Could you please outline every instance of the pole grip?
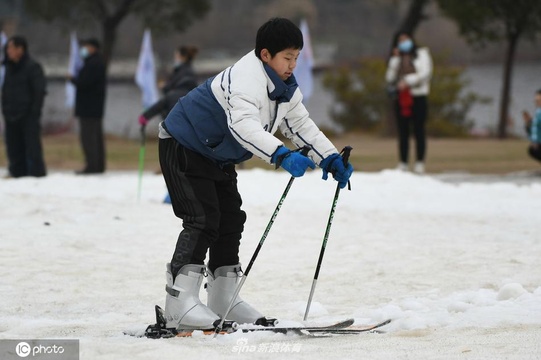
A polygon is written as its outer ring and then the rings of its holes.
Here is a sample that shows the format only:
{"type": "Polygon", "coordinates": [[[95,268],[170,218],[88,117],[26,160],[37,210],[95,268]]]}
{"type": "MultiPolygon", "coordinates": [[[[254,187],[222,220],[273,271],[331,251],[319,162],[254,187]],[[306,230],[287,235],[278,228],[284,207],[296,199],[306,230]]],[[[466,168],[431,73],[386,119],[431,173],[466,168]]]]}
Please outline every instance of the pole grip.
{"type": "Polygon", "coordinates": [[[278,157],[277,162],[276,160],[275,168],[278,169],[285,158],[290,154],[294,152],[300,151],[300,152],[303,156],[307,156],[309,152],[311,149],[310,147],[306,145],[301,148],[298,148],[294,150],[289,151],[286,153],[278,157]]]}
{"type": "Polygon", "coordinates": [[[346,166],[349,160],[350,155],[352,148],[351,146],[345,146],[342,150],[340,154],[342,155],[344,165],[346,166]]]}
{"type": "MultiPolygon", "coordinates": [[[[340,154],[342,157],[344,166],[347,166],[352,148],[351,146],[345,146],[340,153],[340,154]]],[[[348,182],[348,190],[351,190],[351,185],[349,179],[348,182]]]]}
{"type": "Polygon", "coordinates": [[[301,150],[301,154],[304,156],[307,156],[310,150],[310,147],[306,145],[307,146],[303,146],[301,150]]]}

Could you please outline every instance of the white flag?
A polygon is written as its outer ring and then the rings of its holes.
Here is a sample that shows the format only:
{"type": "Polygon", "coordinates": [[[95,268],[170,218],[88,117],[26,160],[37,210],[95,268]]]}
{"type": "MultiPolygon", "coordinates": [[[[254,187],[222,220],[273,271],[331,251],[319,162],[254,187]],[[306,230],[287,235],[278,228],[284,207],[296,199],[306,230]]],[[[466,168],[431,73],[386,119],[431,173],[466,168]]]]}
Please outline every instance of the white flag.
{"type": "Polygon", "coordinates": [[[142,92],[142,100],[143,108],[148,108],[157,101],[159,97],[156,82],[156,76],[154,58],[152,48],[152,43],[150,30],[146,29],[144,33],[143,40],[140,52],[135,79],[136,84],[138,85],[142,92]]]}
{"type": "Polygon", "coordinates": [[[308,25],[305,19],[301,19],[300,27],[303,37],[304,46],[300,53],[294,73],[297,82],[303,95],[303,102],[307,102],[313,92],[313,67],[314,63],[311,42],[308,25]]]}
{"type": "MultiPolygon", "coordinates": [[[[79,71],[83,65],[83,60],[79,53],[79,46],[76,34],[75,32],[72,32],[70,36],[70,54],[68,66],[68,74],[73,77],[77,76],[79,71]]],[[[68,80],[66,83],[65,92],[66,90],[66,100],[65,104],[66,108],[73,108],[75,103],[75,86],[68,80]]]]}
{"type": "Polygon", "coordinates": [[[8,40],[6,34],[2,31],[0,34],[0,85],[0,89],[3,84],[5,72],[5,68],[3,64],[3,63],[5,56],[4,52],[7,41],[8,40]]]}

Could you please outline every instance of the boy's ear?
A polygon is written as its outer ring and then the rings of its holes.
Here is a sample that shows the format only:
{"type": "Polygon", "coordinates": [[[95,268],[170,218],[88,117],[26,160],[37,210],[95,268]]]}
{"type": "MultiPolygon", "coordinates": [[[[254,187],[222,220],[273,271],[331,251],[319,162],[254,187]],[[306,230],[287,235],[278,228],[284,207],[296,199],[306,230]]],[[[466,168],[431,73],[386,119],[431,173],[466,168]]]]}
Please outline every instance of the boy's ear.
{"type": "Polygon", "coordinates": [[[271,56],[270,51],[269,53],[268,49],[264,48],[265,49],[262,49],[260,54],[262,61],[266,62],[270,61],[272,57],[271,56]]]}

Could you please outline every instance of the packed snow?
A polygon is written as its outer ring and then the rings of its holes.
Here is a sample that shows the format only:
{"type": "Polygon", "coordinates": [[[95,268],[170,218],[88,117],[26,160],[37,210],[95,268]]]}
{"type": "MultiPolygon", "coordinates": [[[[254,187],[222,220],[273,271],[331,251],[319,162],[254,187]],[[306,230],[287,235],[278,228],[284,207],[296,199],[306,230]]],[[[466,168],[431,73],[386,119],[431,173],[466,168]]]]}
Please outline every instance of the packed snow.
{"type": "MultiPolygon", "coordinates": [[[[382,334],[314,338],[268,333],[233,334],[214,338],[196,333],[194,337],[156,340],[126,336],[124,332],[142,332],[147,324],[154,322],[154,304],[164,307],[165,263],[169,260],[182,224],[163,201],[166,191],[162,176],[145,171],[139,200],[137,172],[112,172],[95,176],[78,176],[64,172],[53,172],[45,178],[0,179],[0,237],[1,241],[0,284],[0,339],[80,339],[80,359],[203,359],[207,358],[380,359],[541,359],[541,183],[514,184],[506,181],[449,183],[433,177],[393,171],[376,173],[354,172],[351,191],[341,191],[307,324],[321,324],[353,317],[358,325],[393,319],[382,334]]],[[[285,324],[301,324],[337,183],[321,180],[321,172],[315,171],[295,180],[241,292],[242,297],[267,315],[277,317],[285,324]]],[[[241,247],[241,261],[247,265],[290,177],[285,171],[239,170],[239,187],[248,217],[241,247]]]]}

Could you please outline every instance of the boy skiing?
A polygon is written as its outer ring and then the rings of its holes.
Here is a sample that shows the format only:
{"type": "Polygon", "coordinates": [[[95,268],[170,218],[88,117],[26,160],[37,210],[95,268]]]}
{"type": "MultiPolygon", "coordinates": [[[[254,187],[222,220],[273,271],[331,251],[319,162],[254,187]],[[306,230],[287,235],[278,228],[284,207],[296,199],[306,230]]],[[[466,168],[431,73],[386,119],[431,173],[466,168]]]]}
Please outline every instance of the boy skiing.
{"type": "MultiPolygon", "coordinates": [[[[167,328],[185,329],[212,328],[229,307],[241,273],[238,252],[246,214],[241,208],[242,200],[237,188],[235,165],[255,155],[269,163],[279,165],[295,177],[301,177],[308,167],[314,169],[316,164],[323,169],[323,180],[330,172],[342,188],[346,186],[353,169],[349,163],[345,165],[337,150],[309,117],[293,74],[303,42],[301,31],[290,20],[275,17],[262,25],[257,32],[255,49],[234,64],[181,98],[159,127],[159,155],[162,171],[171,198],[174,214],[183,220],[183,229],[180,234],[171,260],[167,265],[165,318],[167,328]],[[311,149],[307,157],[296,151],[291,151],[273,135],[278,129],[298,148],[307,146],[311,149]],[[208,274],[207,306],[198,297],[204,274],[208,274]],[[204,266],[207,250],[209,254],[208,265],[204,266]]],[[[260,323],[264,316],[238,296],[226,318],[241,323],[260,323]]]]}

